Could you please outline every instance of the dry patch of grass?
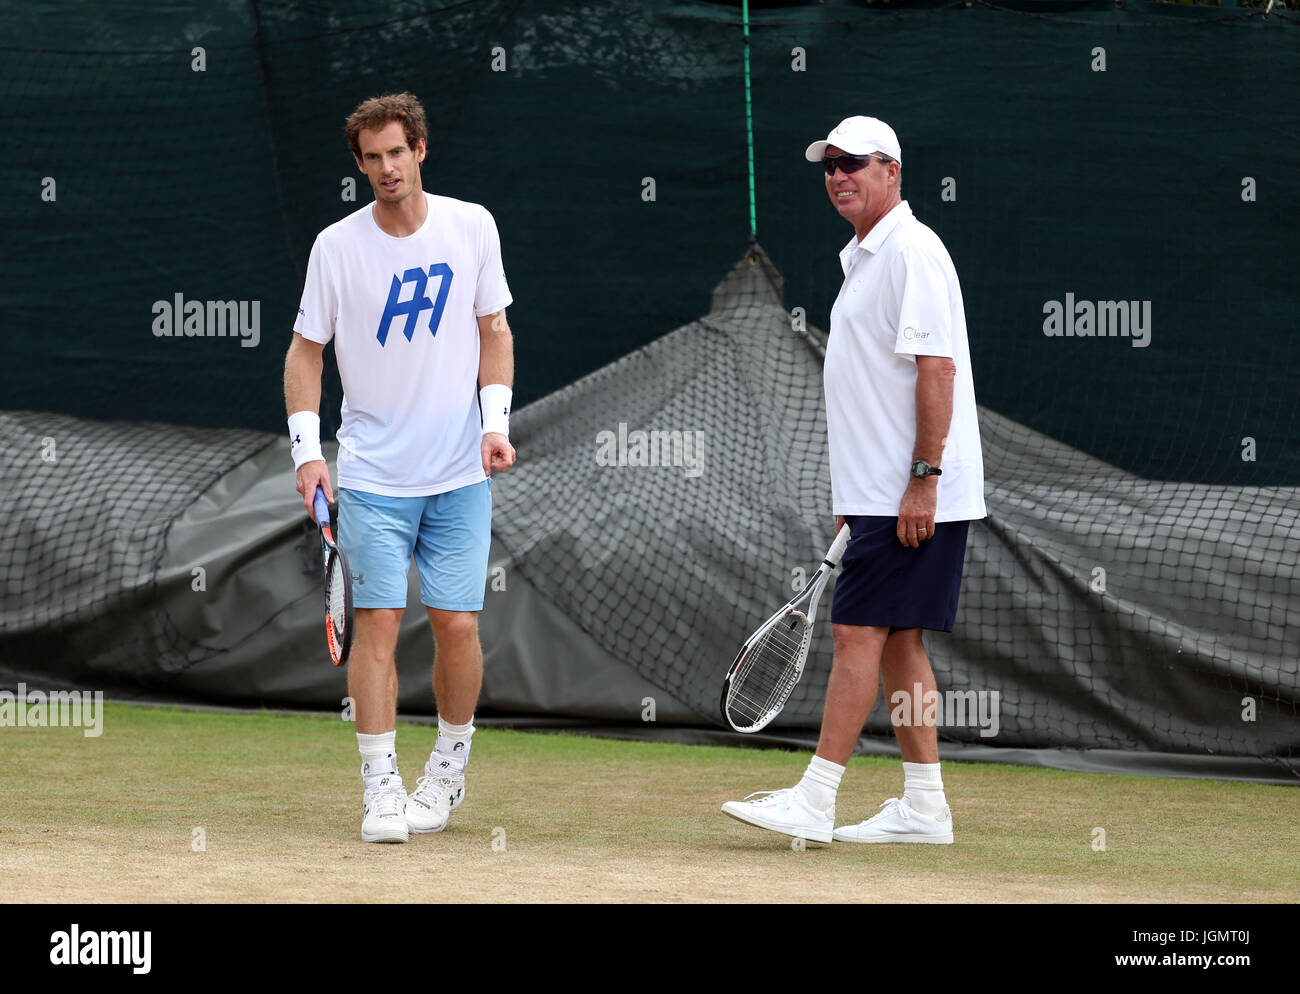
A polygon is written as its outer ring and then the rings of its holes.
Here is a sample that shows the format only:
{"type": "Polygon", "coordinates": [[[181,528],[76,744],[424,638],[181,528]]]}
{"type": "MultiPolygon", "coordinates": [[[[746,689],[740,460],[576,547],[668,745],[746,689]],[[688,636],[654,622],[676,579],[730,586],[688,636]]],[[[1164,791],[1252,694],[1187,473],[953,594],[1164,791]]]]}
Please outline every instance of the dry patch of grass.
{"type": "MultiPolygon", "coordinates": [[[[853,902],[1294,902],[1300,899],[1300,875],[1287,825],[1300,824],[1300,790],[1277,786],[1075,773],[985,764],[944,764],[957,841],[953,846],[790,845],[792,840],[729,820],[718,811],[722,801],[795,783],[808,760],[803,754],[706,746],[677,746],[485,729],[476,733],[466,801],[445,832],[386,847],[359,842],[361,787],[352,726],[329,718],[212,713],[108,704],[102,738],[86,738],[76,729],[0,729],[6,761],[0,769],[0,902],[581,902],[742,901],[853,902]],[[1092,848],[1097,828],[1105,829],[1106,851],[1092,848]],[[193,850],[196,828],[202,830],[205,851],[193,850]]],[[[901,790],[901,768],[888,759],[853,759],[839,796],[839,823],[859,821],[901,790]]],[[[428,726],[400,725],[399,760],[412,787],[435,736],[428,726]]]]}

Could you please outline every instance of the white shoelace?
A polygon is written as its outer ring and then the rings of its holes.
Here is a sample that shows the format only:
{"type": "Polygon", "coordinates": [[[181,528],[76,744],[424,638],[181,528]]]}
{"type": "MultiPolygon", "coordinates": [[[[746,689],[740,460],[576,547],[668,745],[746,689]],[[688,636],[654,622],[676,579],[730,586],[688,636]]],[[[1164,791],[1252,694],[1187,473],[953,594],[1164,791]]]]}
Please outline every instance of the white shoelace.
{"type": "Polygon", "coordinates": [[[463,784],[463,777],[459,780],[443,777],[434,777],[427,774],[418,778],[417,787],[414,796],[430,804],[441,802],[447,794],[454,790],[458,784],[463,784]]]}
{"type": "Polygon", "coordinates": [[[792,788],[785,788],[777,790],[761,791],[752,793],[743,799],[744,802],[751,802],[751,799],[758,798],[765,800],[773,798],[791,789],[792,788]]]}
{"type": "Polygon", "coordinates": [[[405,796],[404,790],[397,787],[388,787],[369,792],[372,813],[382,818],[393,817],[400,817],[404,814],[403,804],[405,796]]]}
{"type": "Polygon", "coordinates": [[[902,810],[902,802],[900,798],[890,798],[884,802],[879,806],[882,810],[870,820],[877,819],[889,814],[896,815],[906,822],[908,814],[902,810]]]}

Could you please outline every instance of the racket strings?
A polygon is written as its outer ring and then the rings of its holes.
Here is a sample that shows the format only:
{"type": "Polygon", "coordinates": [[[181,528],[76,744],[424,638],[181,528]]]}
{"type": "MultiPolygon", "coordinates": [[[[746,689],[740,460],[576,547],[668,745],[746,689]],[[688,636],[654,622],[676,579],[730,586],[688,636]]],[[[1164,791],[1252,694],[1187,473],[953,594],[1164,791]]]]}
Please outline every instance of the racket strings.
{"type": "Polygon", "coordinates": [[[798,680],[798,667],[806,649],[810,632],[807,621],[801,614],[784,617],[769,627],[758,639],[742,661],[731,682],[727,703],[734,724],[748,726],[757,725],[783,706],[798,680]]]}
{"type": "Polygon", "coordinates": [[[342,633],[346,626],[346,579],[345,570],[342,560],[339,556],[333,556],[330,561],[327,582],[327,611],[336,632],[342,633]]]}

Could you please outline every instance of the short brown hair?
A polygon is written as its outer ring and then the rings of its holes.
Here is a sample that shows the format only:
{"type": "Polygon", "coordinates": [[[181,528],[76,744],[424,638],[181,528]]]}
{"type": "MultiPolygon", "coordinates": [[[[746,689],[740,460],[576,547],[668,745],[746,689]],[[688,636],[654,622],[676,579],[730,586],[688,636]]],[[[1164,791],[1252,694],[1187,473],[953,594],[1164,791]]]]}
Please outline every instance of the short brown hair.
{"type": "Polygon", "coordinates": [[[381,130],[394,121],[401,122],[408,146],[413,152],[420,141],[427,141],[427,124],[424,110],[416,96],[408,91],[369,98],[358,105],[346,121],[345,133],[349,146],[357,158],[361,157],[359,135],[362,130],[381,130]]]}

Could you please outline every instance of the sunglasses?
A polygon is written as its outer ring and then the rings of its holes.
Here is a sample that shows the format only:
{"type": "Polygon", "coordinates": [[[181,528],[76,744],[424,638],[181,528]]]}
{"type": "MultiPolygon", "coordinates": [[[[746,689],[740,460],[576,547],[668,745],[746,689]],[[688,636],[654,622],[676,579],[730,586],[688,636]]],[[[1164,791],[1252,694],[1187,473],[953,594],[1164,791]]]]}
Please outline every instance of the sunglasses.
{"type": "Polygon", "coordinates": [[[833,175],[837,167],[847,176],[857,172],[866,167],[873,158],[885,163],[892,160],[873,155],[859,156],[844,154],[837,156],[827,156],[821,160],[827,176],[833,175]]]}

